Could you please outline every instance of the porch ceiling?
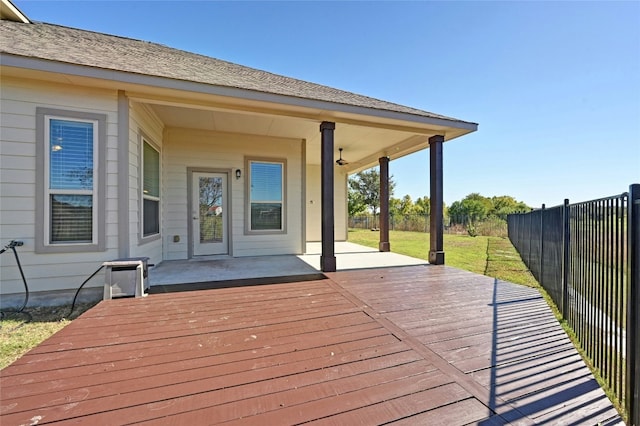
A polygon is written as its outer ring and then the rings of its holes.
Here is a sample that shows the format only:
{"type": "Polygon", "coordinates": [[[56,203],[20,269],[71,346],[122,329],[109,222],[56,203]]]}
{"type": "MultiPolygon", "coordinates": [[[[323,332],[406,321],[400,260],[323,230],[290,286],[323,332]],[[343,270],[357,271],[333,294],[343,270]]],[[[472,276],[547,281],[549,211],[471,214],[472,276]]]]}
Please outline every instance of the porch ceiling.
{"type": "MultiPolygon", "coordinates": [[[[320,165],[320,147],[321,143],[319,125],[322,119],[316,119],[245,111],[191,107],[152,103],[150,106],[167,127],[198,129],[199,130],[281,137],[306,140],[307,144],[307,163],[320,165]]],[[[399,129],[395,126],[386,126],[382,123],[367,125],[334,119],[336,123],[334,158],[339,159],[338,148],[343,148],[343,157],[350,163],[345,166],[346,172],[353,173],[377,165],[380,157],[387,156],[393,159],[404,156],[428,147],[428,137],[437,132],[426,133],[424,129],[399,129]]]]}
{"type": "Polygon", "coordinates": [[[428,138],[434,135],[444,135],[446,141],[474,132],[478,126],[472,123],[437,120],[380,110],[356,108],[346,105],[311,102],[303,100],[296,104],[273,103],[271,99],[246,99],[144,85],[139,82],[122,82],[83,76],[12,67],[2,64],[2,77],[17,77],[75,85],[79,87],[93,87],[125,91],[129,100],[150,106],[167,127],[187,128],[213,131],[271,136],[306,140],[307,163],[320,165],[320,137],[319,126],[322,121],[332,121],[336,123],[334,160],[339,158],[338,148],[344,148],[343,157],[350,163],[343,168],[350,174],[377,165],[380,157],[387,156],[393,160],[427,148],[428,138]]]}

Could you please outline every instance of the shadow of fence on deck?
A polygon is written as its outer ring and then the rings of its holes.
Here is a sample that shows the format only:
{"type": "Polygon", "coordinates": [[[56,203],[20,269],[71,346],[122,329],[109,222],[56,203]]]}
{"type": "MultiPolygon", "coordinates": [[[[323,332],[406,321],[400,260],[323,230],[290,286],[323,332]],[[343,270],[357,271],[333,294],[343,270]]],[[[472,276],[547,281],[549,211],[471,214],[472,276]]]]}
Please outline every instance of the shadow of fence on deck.
{"type": "MultiPolygon", "coordinates": [[[[493,314],[493,330],[490,368],[470,373],[474,378],[490,389],[489,406],[493,412],[497,412],[504,421],[515,422],[531,419],[538,424],[621,424],[620,418],[566,335],[549,310],[547,303],[534,289],[524,287],[504,286],[496,279],[494,283],[492,306],[493,314]]],[[[495,417],[478,424],[484,425],[496,425],[495,417]]]]}
{"type": "Polygon", "coordinates": [[[566,199],[563,205],[535,210],[527,213],[508,215],[509,237],[533,275],[550,296],[575,335],[590,362],[599,373],[608,388],[626,409],[630,425],[640,426],[640,184],[631,184],[628,192],[594,200],[572,204],[566,199]]]}

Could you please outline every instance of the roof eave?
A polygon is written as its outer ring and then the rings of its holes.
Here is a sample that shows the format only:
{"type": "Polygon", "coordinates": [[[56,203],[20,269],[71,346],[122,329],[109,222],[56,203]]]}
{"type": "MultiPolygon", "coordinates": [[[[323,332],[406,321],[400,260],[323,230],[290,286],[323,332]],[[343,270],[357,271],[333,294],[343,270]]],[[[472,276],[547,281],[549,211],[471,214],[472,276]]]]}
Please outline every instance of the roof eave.
{"type": "Polygon", "coordinates": [[[388,121],[401,122],[408,126],[436,128],[446,128],[455,130],[445,139],[449,140],[477,130],[477,124],[458,120],[450,120],[413,114],[311,99],[257,91],[253,90],[222,86],[169,78],[94,67],[83,65],[61,62],[4,53],[0,53],[0,63],[5,66],[89,78],[105,80],[129,84],[147,86],[233,98],[308,109],[325,111],[326,115],[322,117],[314,117],[319,120],[330,120],[341,121],[340,115],[354,115],[388,121]]]}

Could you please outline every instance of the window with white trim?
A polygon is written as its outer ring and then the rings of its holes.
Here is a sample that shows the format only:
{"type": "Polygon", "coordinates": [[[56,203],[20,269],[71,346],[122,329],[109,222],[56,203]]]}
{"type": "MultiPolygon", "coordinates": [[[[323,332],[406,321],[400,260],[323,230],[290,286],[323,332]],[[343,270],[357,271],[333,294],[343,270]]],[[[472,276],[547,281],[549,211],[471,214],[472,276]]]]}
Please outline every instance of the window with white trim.
{"type": "Polygon", "coordinates": [[[142,162],[142,235],[144,238],[160,234],[160,155],[159,151],[143,137],[142,162]]]}
{"type": "Polygon", "coordinates": [[[105,247],[105,171],[106,115],[93,113],[69,111],[38,107],[36,111],[36,218],[35,249],[37,253],[58,252],[103,251],[105,247]]]}
{"type": "Polygon", "coordinates": [[[253,232],[270,232],[274,231],[285,232],[285,214],[285,161],[277,161],[248,160],[248,180],[249,184],[248,193],[248,231],[253,232]]]}

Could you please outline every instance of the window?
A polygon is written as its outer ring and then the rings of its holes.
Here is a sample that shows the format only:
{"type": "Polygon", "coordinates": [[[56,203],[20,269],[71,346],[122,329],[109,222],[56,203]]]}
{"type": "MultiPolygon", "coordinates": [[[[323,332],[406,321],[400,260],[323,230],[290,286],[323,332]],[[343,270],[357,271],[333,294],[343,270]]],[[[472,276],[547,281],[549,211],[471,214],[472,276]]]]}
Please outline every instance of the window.
{"type": "Polygon", "coordinates": [[[78,113],[38,108],[36,113],[37,147],[36,151],[37,167],[37,181],[36,186],[38,197],[36,205],[37,222],[36,227],[36,252],[104,250],[104,175],[104,145],[99,142],[105,138],[105,116],[96,114],[78,113]]]}
{"type": "Polygon", "coordinates": [[[48,209],[50,213],[50,243],[93,243],[94,229],[93,231],[94,217],[93,200],[95,196],[95,187],[93,182],[95,141],[94,134],[95,122],[84,122],[58,119],[47,117],[49,143],[48,168],[48,209]]]}
{"type": "Polygon", "coordinates": [[[249,175],[248,228],[249,231],[277,231],[284,232],[284,223],[285,161],[266,161],[248,160],[248,167],[249,175]]]}
{"type": "Polygon", "coordinates": [[[147,237],[160,234],[160,152],[143,137],[142,162],[142,236],[147,237]]]}

